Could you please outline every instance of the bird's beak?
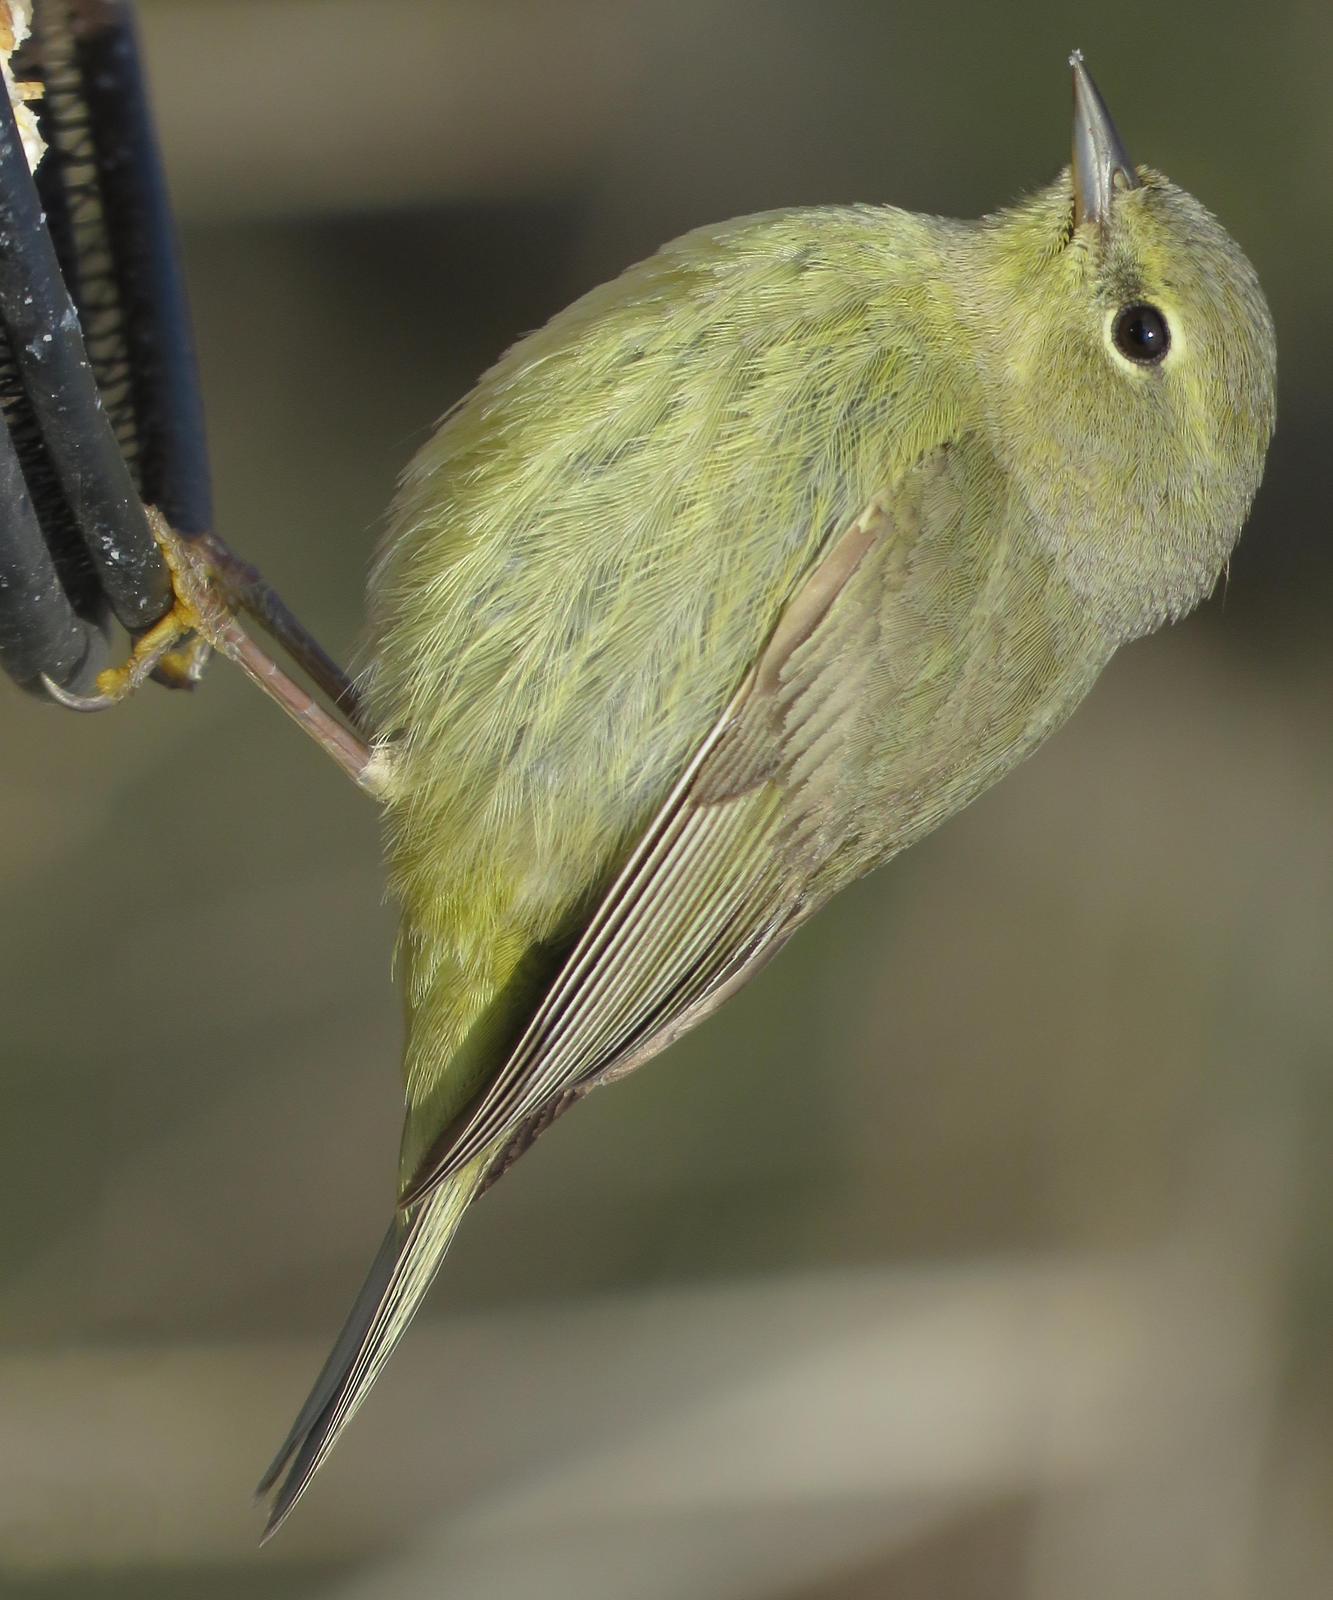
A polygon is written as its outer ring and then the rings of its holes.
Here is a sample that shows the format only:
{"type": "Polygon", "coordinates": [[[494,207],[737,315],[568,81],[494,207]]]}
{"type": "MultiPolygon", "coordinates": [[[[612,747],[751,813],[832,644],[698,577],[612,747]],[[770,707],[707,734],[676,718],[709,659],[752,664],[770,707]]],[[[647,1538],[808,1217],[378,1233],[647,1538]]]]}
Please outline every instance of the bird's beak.
{"type": "Polygon", "coordinates": [[[1108,218],[1114,191],[1137,188],[1139,182],[1134,167],[1079,50],[1074,50],[1069,59],[1073,72],[1074,115],[1073,147],[1074,222],[1076,227],[1089,222],[1104,226],[1108,218]]]}

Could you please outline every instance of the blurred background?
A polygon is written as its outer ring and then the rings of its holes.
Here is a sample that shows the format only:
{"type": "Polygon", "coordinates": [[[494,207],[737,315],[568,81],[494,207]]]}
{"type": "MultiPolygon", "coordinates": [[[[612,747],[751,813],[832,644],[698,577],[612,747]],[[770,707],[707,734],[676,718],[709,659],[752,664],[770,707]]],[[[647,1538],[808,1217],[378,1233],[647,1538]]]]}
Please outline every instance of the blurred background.
{"type": "Polygon", "coordinates": [[[1318,4],[1226,0],[903,7],[867,0],[145,0],[141,18],[197,320],[221,527],[339,655],[357,648],[366,562],[396,475],[435,419],[509,342],[591,285],[693,224],[785,204],[869,200],[972,216],[1047,180],[1067,157],[1070,46],[1084,47],[1130,148],[1218,210],[1255,261],[1276,313],[1282,356],[1280,422],[1266,481],[1225,590],[1188,623],[1125,652],[1066,731],[966,814],[834,906],[718,1018],[613,1092],[592,1098],[475,1209],[421,1321],[290,1525],[261,1555],[248,1495],[327,1350],[392,1204],[399,1108],[399,1027],[374,809],[225,664],[191,698],[150,692],[109,716],[82,719],[0,692],[4,1117],[0,1118],[0,1595],[22,1597],[455,1597],[756,1600],[1241,1600],[1333,1594],[1333,1006],[1328,485],[1333,11],[1318,4]]]}

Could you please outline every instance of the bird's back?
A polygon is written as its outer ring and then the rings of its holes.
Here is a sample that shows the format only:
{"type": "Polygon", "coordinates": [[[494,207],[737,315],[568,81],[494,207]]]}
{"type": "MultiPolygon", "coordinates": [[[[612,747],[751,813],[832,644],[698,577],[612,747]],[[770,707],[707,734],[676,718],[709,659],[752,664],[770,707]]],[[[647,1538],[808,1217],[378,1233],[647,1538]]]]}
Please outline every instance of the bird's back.
{"type": "Polygon", "coordinates": [[[388,806],[392,871],[404,913],[402,959],[412,1026],[407,1061],[409,1100],[445,1120],[474,1089],[492,1051],[447,1070],[470,1027],[489,1014],[500,1049],[509,1013],[521,1008],[733,693],[822,545],[934,444],[968,424],[931,335],[945,336],[951,314],[939,260],[955,227],[885,208],[773,213],[690,235],[587,296],[510,351],[441,427],[407,473],[372,591],[378,650],[372,693],[396,763],[388,806]]]}

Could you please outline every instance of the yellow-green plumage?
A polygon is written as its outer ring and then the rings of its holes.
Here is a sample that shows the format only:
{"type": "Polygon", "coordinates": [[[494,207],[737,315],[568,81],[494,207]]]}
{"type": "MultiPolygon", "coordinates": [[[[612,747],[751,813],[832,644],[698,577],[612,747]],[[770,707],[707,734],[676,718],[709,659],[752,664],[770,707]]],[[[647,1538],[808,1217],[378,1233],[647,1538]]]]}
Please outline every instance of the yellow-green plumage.
{"type": "Polygon", "coordinates": [[[560,937],[627,852],[736,688],[819,547],[891,479],[892,459],[909,462],[958,426],[962,404],[915,374],[929,362],[920,314],[904,320],[898,303],[905,292],[927,301],[913,258],[934,243],[930,223],[894,213],[907,241],[871,211],[773,215],[691,235],[583,299],[508,354],[446,423],[410,469],[375,586],[376,663],[372,688],[379,726],[398,738],[389,817],[394,883],[406,909],[402,953],[411,1027],[407,1058],[409,1097],[415,1105],[454,1077],[448,1065],[474,1011],[531,944],[560,937]],[[424,1028],[415,1020],[438,990],[440,1010],[424,1028]]]}
{"type": "Polygon", "coordinates": [[[919,837],[1004,773],[1068,715],[1118,645],[1191,608],[1217,580],[1258,482],[1274,415],[1272,326],[1251,268],[1211,216],[1158,175],[1142,169],[1101,217],[1086,221],[1070,174],[1016,209],[970,225],[875,206],[772,213],[692,233],[588,295],[510,351],[448,418],[408,471],[372,586],[375,654],[370,686],[387,768],[386,806],[408,1024],[401,1211],[341,1342],[268,1478],[285,1473],[273,1520],[285,1516],[389,1354],[475,1191],[583,1091],[654,1053],[733,990],[829,895],[919,837]],[[1172,347],[1158,364],[1128,361],[1112,339],[1118,312],[1142,301],[1166,315],[1172,347]]]}

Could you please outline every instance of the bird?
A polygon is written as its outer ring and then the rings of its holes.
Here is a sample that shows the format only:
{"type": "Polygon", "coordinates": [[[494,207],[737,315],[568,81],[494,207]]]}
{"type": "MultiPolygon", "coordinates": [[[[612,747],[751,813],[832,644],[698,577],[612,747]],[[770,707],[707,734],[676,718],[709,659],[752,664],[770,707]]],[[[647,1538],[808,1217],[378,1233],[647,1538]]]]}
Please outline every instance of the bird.
{"type": "Polygon", "coordinates": [[[1006,209],[966,222],[868,204],[780,210],[695,229],[589,293],[512,347],[445,418],[404,474],[370,582],[371,659],[366,675],[392,890],[402,912],[396,959],[405,997],[405,1117],[396,1212],[344,1329],[258,1490],[271,1504],[265,1538],[284,1522],[385,1366],[472,1202],[578,1099],[654,1057],[738,990],[838,891],[920,839],[1012,769],[1070,716],[1118,647],[1190,612],[1217,584],[1258,487],[1275,418],[1273,325],[1254,270],[1216,218],[1155,169],[1133,165],[1080,53],[1073,54],[1073,161],[1048,185],[1006,209]]]}

